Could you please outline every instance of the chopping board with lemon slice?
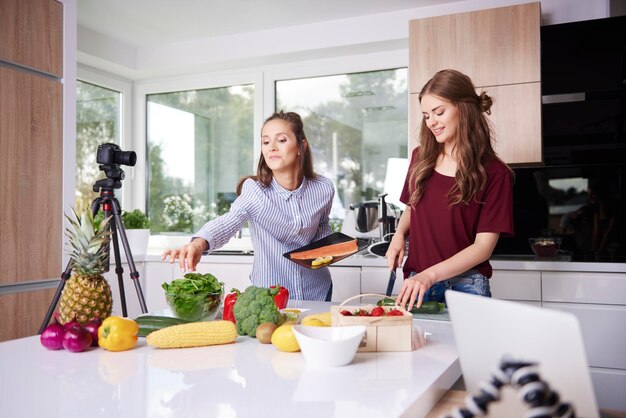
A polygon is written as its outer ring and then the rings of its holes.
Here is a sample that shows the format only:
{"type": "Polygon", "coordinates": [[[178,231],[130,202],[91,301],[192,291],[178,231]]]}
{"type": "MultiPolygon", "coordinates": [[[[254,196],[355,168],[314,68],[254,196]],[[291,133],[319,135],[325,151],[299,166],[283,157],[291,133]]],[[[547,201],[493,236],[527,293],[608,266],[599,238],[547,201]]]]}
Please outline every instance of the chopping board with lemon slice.
{"type": "Polygon", "coordinates": [[[336,232],[322,239],[315,241],[310,244],[286,253],[283,256],[300,265],[312,269],[317,269],[328,266],[358,252],[359,248],[356,239],[347,235],[336,232]]]}

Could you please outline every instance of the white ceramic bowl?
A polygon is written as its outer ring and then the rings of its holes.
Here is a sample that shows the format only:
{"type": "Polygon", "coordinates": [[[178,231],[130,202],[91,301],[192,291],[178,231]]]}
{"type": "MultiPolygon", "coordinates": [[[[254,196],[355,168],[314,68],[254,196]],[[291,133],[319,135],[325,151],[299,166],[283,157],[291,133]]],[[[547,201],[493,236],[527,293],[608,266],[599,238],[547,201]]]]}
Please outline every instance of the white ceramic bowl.
{"type": "Polygon", "coordinates": [[[318,327],[299,325],[294,325],[293,330],[298,343],[308,365],[316,367],[327,367],[342,366],[351,363],[354,357],[366,331],[366,327],[362,325],[335,327],[318,327]]]}

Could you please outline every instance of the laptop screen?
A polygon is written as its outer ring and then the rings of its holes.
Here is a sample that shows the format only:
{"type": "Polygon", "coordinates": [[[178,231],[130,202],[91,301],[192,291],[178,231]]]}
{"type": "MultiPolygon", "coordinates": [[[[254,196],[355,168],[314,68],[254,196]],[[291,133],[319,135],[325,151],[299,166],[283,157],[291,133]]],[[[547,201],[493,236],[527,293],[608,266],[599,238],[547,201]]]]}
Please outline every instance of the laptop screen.
{"type": "MultiPolygon", "coordinates": [[[[521,303],[499,300],[452,291],[446,291],[446,298],[460,359],[463,376],[468,393],[472,395],[479,393],[479,383],[489,381],[493,372],[498,368],[504,355],[518,360],[537,363],[540,378],[545,382],[560,396],[561,402],[567,402],[573,405],[577,416],[598,417],[599,413],[590,375],[579,323],[576,317],[569,313],[526,305],[521,303]]],[[[528,407],[516,396],[503,396],[499,405],[493,404],[495,410],[504,411],[510,416],[512,410],[523,410],[528,407]]],[[[509,388],[508,392],[514,392],[515,388],[509,388]]],[[[491,414],[491,406],[489,416],[503,416],[491,414]]]]}

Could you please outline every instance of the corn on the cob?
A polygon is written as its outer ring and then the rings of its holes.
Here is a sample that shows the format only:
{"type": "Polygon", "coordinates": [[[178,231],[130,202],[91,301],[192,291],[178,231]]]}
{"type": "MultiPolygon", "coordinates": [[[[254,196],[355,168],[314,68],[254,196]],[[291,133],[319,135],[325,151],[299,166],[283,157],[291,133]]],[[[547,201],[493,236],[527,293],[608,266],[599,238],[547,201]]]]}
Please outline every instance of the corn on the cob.
{"type": "Polygon", "coordinates": [[[233,343],[238,335],[235,324],[230,321],[220,320],[215,321],[197,322],[170,326],[151,333],[146,337],[147,344],[159,348],[183,348],[233,343]]]}

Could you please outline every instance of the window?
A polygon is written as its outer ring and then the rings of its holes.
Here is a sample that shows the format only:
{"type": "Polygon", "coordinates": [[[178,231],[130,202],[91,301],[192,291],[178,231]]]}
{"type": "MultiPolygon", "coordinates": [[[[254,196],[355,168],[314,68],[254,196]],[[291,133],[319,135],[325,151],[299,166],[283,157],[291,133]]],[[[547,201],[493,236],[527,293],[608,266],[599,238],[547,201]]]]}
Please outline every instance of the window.
{"type": "Polygon", "coordinates": [[[109,142],[119,144],[121,140],[121,92],[78,80],[76,97],[77,101],[76,127],[77,131],[76,144],[76,186],[75,209],[80,212],[90,207],[92,200],[98,196],[93,190],[93,186],[96,180],[104,177],[96,161],[96,154],[98,145],[109,142]]]}
{"type": "Polygon", "coordinates": [[[313,152],[313,161],[316,172],[332,179],[335,183],[337,193],[331,218],[343,219],[350,204],[377,199],[378,194],[383,192],[389,158],[407,157],[407,68],[395,69],[280,81],[276,81],[276,109],[297,112],[302,116],[306,134],[313,152]]]}
{"type": "Polygon", "coordinates": [[[191,233],[197,230],[207,221],[226,212],[235,198],[236,185],[241,177],[252,174],[254,167],[254,85],[235,86],[154,94],[147,95],[148,192],[148,214],[151,220],[151,232],[191,233]]]}

